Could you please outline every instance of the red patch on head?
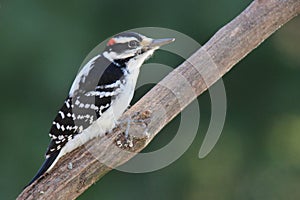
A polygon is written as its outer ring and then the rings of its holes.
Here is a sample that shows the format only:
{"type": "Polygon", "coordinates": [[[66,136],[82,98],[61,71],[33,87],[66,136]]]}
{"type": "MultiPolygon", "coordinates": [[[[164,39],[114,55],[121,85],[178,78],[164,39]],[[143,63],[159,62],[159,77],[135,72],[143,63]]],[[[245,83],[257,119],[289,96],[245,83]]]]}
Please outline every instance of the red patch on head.
{"type": "Polygon", "coordinates": [[[110,46],[116,43],[114,39],[115,38],[112,38],[108,41],[107,46],[110,46]]]}

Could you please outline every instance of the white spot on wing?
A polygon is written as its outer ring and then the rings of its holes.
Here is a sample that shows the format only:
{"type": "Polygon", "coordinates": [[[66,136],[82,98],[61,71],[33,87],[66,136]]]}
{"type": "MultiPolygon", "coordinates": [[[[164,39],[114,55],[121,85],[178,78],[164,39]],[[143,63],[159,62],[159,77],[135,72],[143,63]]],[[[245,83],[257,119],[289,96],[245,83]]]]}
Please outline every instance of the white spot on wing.
{"type": "Polygon", "coordinates": [[[69,99],[65,101],[66,107],[69,108],[70,108],[70,106],[69,99]]]}
{"type": "Polygon", "coordinates": [[[77,99],[75,102],[75,105],[79,105],[80,103],[81,102],[77,99]]]}
{"type": "Polygon", "coordinates": [[[120,93],[121,90],[119,89],[117,89],[111,92],[107,92],[91,91],[86,93],[85,96],[98,96],[100,98],[107,97],[111,97],[115,96],[120,93]]]}
{"type": "Polygon", "coordinates": [[[65,117],[65,114],[61,111],[59,111],[59,115],[60,114],[62,119],[66,118],[65,117]]]}
{"type": "Polygon", "coordinates": [[[61,140],[65,137],[63,135],[59,135],[58,138],[60,140],[61,140]]]}
{"type": "Polygon", "coordinates": [[[56,124],[57,129],[60,129],[60,125],[61,124],[57,123],[56,124]]]}
{"type": "Polygon", "coordinates": [[[56,140],[55,143],[56,144],[58,144],[62,142],[60,140],[56,140]]]}
{"type": "Polygon", "coordinates": [[[119,80],[117,80],[117,81],[111,84],[98,86],[97,85],[96,89],[101,89],[114,88],[119,87],[121,85],[121,81],[119,80]]]}
{"type": "Polygon", "coordinates": [[[91,109],[96,110],[98,110],[99,109],[97,105],[96,107],[93,103],[91,106],[91,109]]]}

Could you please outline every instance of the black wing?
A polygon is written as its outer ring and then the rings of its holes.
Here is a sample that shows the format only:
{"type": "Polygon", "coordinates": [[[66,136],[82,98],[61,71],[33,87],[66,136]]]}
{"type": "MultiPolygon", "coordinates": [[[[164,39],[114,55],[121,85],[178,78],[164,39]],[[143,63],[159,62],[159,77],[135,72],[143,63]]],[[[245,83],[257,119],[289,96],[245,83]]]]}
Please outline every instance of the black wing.
{"type": "Polygon", "coordinates": [[[67,99],[54,120],[49,134],[52,139],[47,151],[46,156],[50,156],[52,152],[59,151],[68,141],[88,127],[96,120],[110,107],[112,101],[117,94],[118,89],[125,83],[124,74],[125,72],[123,67],[109,61],[105,57],[101,56],[92,63],[92,67],[87,75],[80,77],[78,87],[67,99]]]}
{"type": "Polygon", "coordinates": [[[101,116],[101,114],[108,109],[116,93],[115,91],[125,82],[124,78],[125,68],[119,64],[110,62],[102,56],[101,56],[92,63],[93,65],[88,75],[83,77],[80,77],[79,86],[74,92],[67,97],[63,105],[59,111],[52,124],[49,134],[51,141],[46,152],[46,159],[42,166],[38,172],[28,185],[29,185],[42,175],[50,168],[62,149],[66,144],[69,141],[74,138],[75,135],[79,134],[101,116]]]}

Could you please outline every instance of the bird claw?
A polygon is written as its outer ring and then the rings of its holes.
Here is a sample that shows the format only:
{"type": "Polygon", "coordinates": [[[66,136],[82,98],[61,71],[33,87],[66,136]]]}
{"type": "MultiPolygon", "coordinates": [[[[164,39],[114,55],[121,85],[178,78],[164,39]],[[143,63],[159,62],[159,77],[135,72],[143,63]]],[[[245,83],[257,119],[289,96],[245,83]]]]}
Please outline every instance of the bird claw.
{"type": "Polygon", "coordinates": [[[132,121],[130,118],[127,118],[127,119],[123,121],[119,121],[118,124],[124,123],[122,124],[126,126],[125,132],[123,132],[123,134],[118,135],[118,138],[116,140],[116,145],[121,148],[132,148],[133,146],[133,137],[132,137],[129,135],[130,125],[132,121]]]}
{"type": "Polygon", "coordinates": [[[133,142],[133,138],[128,135],[127,137],[125,134],[122,134],[118,135],[118,136],[116,140],[116,145],[120,148],[124,149],[128,148],[132,148],[134,146],[133,142]]]}

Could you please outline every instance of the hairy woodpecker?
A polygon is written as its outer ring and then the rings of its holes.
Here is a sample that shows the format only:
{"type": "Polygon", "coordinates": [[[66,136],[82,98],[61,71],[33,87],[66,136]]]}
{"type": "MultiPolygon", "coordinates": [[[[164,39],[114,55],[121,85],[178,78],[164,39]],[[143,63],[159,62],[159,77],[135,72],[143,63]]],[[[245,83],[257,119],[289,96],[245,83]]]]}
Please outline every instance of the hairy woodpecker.
{"type": "Polygon", "coordinates": [[[91,59],[80,71],[76,77],[72,85],[69,93],[53,122],[49,134],[51,140],[46,153],[46,158],[43,164],[35,176],[28,185],[29,185],[54,166],[58,159],[67,153],[91,139],[97,136],[102,136],[107,132],[112,130],[116,125],[117,120],[127,108],[133,96],[136,83],[141,65],[147,59],[161,46],[174,41],[174,38],[156,39],[152,39],[140,34],[132,32],[123,32],[111,38],[108,42],[104,51],[91,59]]]}

